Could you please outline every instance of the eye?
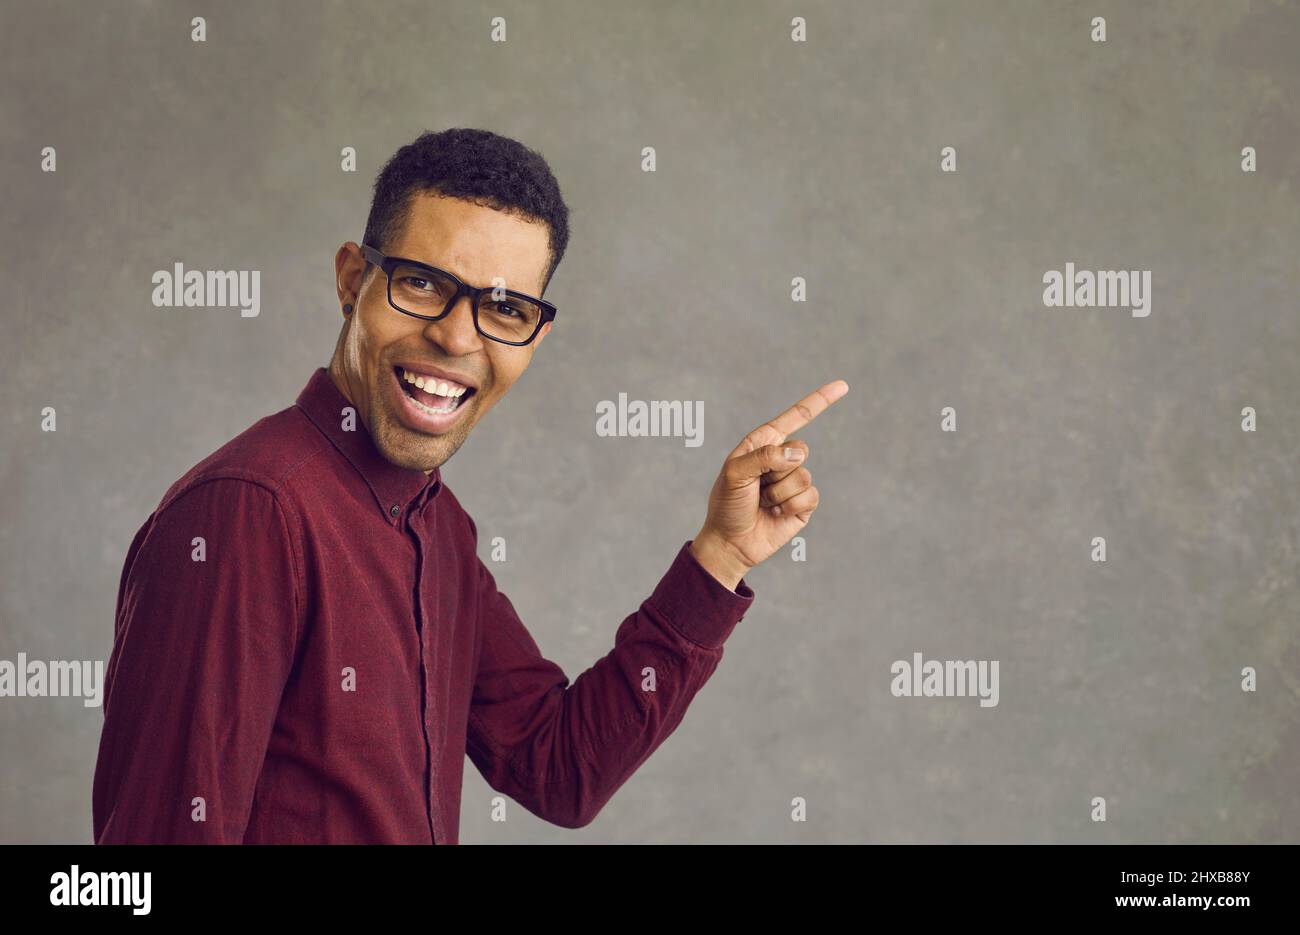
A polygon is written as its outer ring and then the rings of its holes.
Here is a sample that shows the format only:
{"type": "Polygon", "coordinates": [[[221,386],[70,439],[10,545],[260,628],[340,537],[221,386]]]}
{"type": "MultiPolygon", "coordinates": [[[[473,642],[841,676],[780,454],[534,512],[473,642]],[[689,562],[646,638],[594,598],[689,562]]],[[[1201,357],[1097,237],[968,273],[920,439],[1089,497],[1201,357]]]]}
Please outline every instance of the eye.
{"type": "Polygon", "coordinates": [[[499,314],[508,315],[512,313],[521,319],[525,317],[523,310],[506,302],[494,303],[493,309],[499,314]]]}
{"type": "Polygon", "coordinates": [[[405,287],[410,287],[417,290],[426,291],[433,288],[432,282],[428,279],[415,276],[406,276],[399,279],[400,284],[405,287]]]}

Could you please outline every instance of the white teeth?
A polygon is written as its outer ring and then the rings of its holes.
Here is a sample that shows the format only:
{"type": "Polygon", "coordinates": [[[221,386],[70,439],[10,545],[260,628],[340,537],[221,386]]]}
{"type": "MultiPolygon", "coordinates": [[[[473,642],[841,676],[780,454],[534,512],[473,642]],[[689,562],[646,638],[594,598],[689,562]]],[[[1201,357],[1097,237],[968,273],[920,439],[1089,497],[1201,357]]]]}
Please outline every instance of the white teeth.
{"type": "Polygon", "coordinates": [[[418,387],[426,392],[438,395],[447,399],[447,405],[442,407],[429,406],[410,396],[412,404],[425,412],[439,415],[451,413],[459,406],[459,399],[467,391],[468,387],[461,386],[410,372],[401,367],[401,379],[418,387]]]}
{"type": "Polygon", "coordinates": [[[423,390],[452,399],[457,399],[467,391],[467,387],[430,377],[411,373],[402,368],[402,377],[405,381],[414,385],[423,390]]]}

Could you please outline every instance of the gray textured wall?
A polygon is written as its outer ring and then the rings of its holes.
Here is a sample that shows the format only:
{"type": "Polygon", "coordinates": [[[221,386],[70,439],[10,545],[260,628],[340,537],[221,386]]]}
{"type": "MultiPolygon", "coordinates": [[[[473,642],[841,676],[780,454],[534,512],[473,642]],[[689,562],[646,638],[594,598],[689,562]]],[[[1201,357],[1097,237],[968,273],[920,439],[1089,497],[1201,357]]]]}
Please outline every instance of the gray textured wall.
{"type": "MultiPolygon", "coordinates": [[[[0,658],[108,659],[117,581],[129,539],[176,476],[259,417],[290,404],[313,368],[327,362],[339,324],[331,259],[340,243],[361,238],[372,178],[389,154],[425,129],[479,125],[520,139],[549,158],[572,207],[574,238],[549,293],[561,316],[528,373],[443,470],[487,540],[504,535],[511,559],[493,570],[545,652],[574,676],[598,658],[698,525],[720,461],[746,431],[829,379],[846,378],[852,392],[804,434],[823,504],[807,530],[808,562],[779,554],[748,576],[758,598],[681,727],[584,831],[551,828],[514,806],[505,825],[489,821],[489,789],[467,761],[463,841],[1271,842],[1300,840],[1299,564],[1300,6],[1274,2],[543,3],[147,3],[1,4],[4,317],[0,658]],[[262,313],[152,307],[150,274],[179,261],[196,268],[262,270],[262,313]],[[918,651],[933,659],[999,659],[1001,703],[892,697],[890,663],[918,651]],[[1091,269],[1152,269],[1152,312],[1043,306],[1042,274],[1069,261],[1091,269]],[[594,404],[622,392],[636,399],[703,399],[706,440],[595,437],[594,404]],[[511,489],[499,466],[527,463],[539,496],[511,489]],[[507,17],[507,45],[488,42],[490,16],[507,17]],[[190,42],[189,19],[207,16],[208,42],[190,42]],[[359,171],[340,172],[341,147],[357,147],[359,171]],[[1241,147],[1257,147],[1259,171],[1241,172],[1241,147]],[[793,15],[808,18],[808,42],[790,41],[793,15]],[[941,147],[957,147],[957,172],[940,172],[941,147]],[[808,302],[790,302],[792,277],[807,277],[808,302]],[[956,407],[958,432],[940,432],[941,407],[956,407]],[[39,171],[43,146],[57,148],[57,173],[39,171]],[[1108,562],[1090,560],[1092,537],[1107,537],[1108,562]],[[657,148],[658,171],[641,172],[641,147],[657,148]],[[789,820],[794,796],[807,798],[807,823],[789,820]],[[41,432],[42,407],[57,408],[57,432],[41,432]],[[1244,666],[1257,667],[1258,692],[1241,691],[1244,666]],[[1090,40],[1095,15],[1107,17],[1107,42],[1090,40]],[[1091,821],[1093,796],[1106,797],[1107,822],[1091,821]],[[1257,409],[1258,432],[1241,431],[1244,406],[1257,409]]],[[[0,842],[89,841],[91,779],[103,712],[72,699],[0,698],[0,842]]]]}

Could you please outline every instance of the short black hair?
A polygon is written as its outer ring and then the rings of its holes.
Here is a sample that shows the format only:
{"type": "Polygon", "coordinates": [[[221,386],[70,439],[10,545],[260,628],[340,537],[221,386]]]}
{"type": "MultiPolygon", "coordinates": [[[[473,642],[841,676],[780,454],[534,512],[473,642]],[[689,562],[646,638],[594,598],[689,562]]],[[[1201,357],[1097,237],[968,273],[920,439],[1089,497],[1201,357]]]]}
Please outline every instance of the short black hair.
{"type": "Polygon", "coordinates": [[[552,170],[541,155],[517,141],[483,129],[453,128],[437,132],[427,131],[392,155],[376,179],[363,241],[384,252],[403,230],[414,194],[428,192],[463,199],[533,221],[543,221],[549,228],[550,261],[543,283],[543,294],[565,251],[569,237],[568,210],[552,170]]]}

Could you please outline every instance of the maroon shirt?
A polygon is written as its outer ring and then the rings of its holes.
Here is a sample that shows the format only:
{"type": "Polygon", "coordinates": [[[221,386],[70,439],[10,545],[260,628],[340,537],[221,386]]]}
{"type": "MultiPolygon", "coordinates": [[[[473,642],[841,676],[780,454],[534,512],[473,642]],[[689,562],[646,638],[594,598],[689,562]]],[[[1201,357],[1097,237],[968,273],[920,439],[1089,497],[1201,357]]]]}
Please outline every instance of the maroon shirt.
{"type": "MultiPolygon", "coordinates": [[[[492,787],[550,823],[573,829],[588,824],[623,783],[672,732],[723,656],[722,643],[752,604],[754,593],[742,579],[734,593],[703,569],[684,543],[652,594],[616,629],[614,649],[571,683],[562,670],[544,657],[477,553],[477,529],[441,476],[395,466],[380,455],[362,422],[344,431],[346,400],[323,368],[316,371],[294,405],[261,420],[194,467],[170,489],[131,543],[119,587],[114,644],[106,674],[103,727],[93,786],[93,827],[96,843],[332,843],[353,842],[456,843],[465,754],[492,787]],[[655,691],[642,690],[652,668],[655,691]]],[[[580,582],[556,583],[574,587],[574,611],[581,610],[580,582]]]]}

